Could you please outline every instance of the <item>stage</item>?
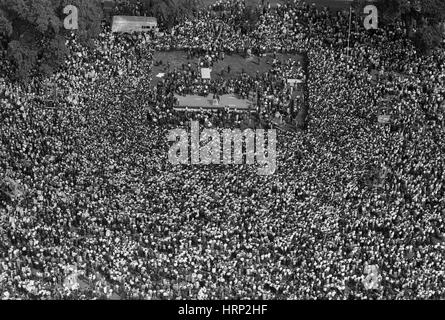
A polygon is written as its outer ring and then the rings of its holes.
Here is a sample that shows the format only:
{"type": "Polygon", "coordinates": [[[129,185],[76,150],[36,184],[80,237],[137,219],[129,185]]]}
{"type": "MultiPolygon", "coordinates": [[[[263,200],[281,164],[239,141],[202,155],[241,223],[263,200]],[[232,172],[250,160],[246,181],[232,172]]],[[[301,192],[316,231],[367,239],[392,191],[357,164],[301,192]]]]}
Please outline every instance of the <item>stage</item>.
{"type": "Polygon", "coordinates": [[[213,95],[209,94],[207,97],[195,95],[189,95],[185,96],[175,95],[176,99],[178,100],[178,104],[174,108],[175,110],[182,111],[186,110],[190,111],[209,110],[228,109],[232,111],[248,111],[250,107],[253,111],[253,102],[246,99],[241,99],[233,95],[228,95],[230,94],[220,96],[219,102],[213,100],[213,95]]]}

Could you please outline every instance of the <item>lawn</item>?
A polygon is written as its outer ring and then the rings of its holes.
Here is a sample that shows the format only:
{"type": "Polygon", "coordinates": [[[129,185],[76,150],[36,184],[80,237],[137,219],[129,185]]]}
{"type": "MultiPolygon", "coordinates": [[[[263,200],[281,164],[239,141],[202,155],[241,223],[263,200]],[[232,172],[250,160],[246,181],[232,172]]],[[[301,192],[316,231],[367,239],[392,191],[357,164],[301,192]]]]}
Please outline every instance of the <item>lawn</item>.
{"type": "MultiPolygon", "coordinates": [[[[257,71],[262,74],[270,70],[273,57],[269,55],[260,58],[256,57],[250,58],[249,59],[237,54],[230,55],[226,54],[224,60],[221,60],[214,64],[212,68],[211,77],[214,78],[222,77],[226,79],[234,77],[243,71],[253,77],[257,71]],[[226,73],[229,65],[231,69],[230,74],[226,73]]],[[[175,68],[180,69],[184,63],[186,65],[189,63],[197,67],[198,62],[198,58],[187,59],[186,51],[173,51],[165,52],[159,51],[154,54],[154,61],[163,61],[162,65],[154,66],[153,69],[153,78],[152,85],[156,85],[160,78],[155,77],[160,73],[166,73],[173,70],[175,68]]],[[[304,59],[300,56],[295,54],[277,54],[277,59],[282,61],[290,58],[293,59],[304,59]]]]}

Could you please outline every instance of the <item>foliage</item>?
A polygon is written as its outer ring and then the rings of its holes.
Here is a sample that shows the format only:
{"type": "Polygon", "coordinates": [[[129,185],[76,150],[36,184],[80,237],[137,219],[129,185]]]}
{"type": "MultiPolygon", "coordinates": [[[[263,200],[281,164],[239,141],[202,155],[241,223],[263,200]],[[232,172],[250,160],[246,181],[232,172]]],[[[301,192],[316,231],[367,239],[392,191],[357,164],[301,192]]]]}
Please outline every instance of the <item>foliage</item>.
{"type": "Polygon", "coordinates": [[[36,73],[49,73],[62,64],[68,52],[65,43],[65,36],[67,32],[63,26],[64,15],[63,8],[69,4],[75,5],[79,10],[79,28],[76,32],[82,41],[87,41],[99,33],[102,16],[100,2],[95,0],[0,0],[0,36],[6,37],[8,45],[7,57],[15,68],[15,78],[22,79],[36,73]]]}
{"type": "Polygon", "coordinates": [[[439,45],[443,36],[440,32],[437,32],[439,24],[445,21],[445,1],[441,0],[378,0],[377,5],[383,16],[383,21],[392,22],[399,20],[404,21],[408,28],[408,34],[412,38],[418,49],[425,52],[439,45]],[[418,27],[414,34],[412,27],[415,21],[418,27]]]}
{"type": "Polygon", "coordinates": [[[260,14],[259,9],[256,7],[252,5],[247,5],[244,9],[241,17],[242,19],[241,24],[242,32],[247,33],[252,31],[255,27],[258,22],[260,14]]]}
{"type": "Polygon", "coordinates": [[[147,15],[156,17],[161,25],[168,28],[172,27],[184,18],[193,15],[197,10],[199,2],[198,0],[140,0],[142,7],[142,12],[147,15]]]}
{"type": "Polygon", "coordinates": [[[407,19],[416,20],[420,24],[427,23],[431,25],[437,24],[445,20],[445,2],[441,0],[378,0],[377,5],[379,9],[383,14],[386,19],[394,20],[401,19],[407,19]]]}
{"type": "Polygon", "coordinates": [[[437,32],[432,26],[426,25],[424,26],[423,26],[413,35],[412,39],[415,45],[419,50],[422,53],[426,53],[432,49],[438,47],[440,44],[441,37],[437,35],[439,34],[437,32]]]}

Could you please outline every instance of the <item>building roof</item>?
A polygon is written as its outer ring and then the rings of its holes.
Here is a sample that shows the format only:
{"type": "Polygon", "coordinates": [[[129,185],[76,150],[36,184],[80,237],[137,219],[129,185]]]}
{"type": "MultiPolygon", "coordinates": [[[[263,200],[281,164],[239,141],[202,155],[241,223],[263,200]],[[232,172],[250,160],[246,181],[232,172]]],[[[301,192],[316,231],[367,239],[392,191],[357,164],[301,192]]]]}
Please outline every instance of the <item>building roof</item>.
{"type": "Polygon", "coordinates": [[[153,17],[137,16],[113,16],[113,22],[137,22],[142,23],[144,22],[157,23],[157,19],[153,17]]]}

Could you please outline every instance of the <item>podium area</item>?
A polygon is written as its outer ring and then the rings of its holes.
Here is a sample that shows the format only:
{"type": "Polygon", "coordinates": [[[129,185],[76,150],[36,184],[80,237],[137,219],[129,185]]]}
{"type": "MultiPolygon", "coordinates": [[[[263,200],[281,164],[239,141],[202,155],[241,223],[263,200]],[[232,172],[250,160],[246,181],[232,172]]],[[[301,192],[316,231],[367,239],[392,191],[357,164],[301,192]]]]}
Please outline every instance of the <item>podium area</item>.
{"type": "Polygon", "coordinates": [[[174,107],[174,110],[181,111],[185,111],[186,109],[189,111],[212,110],[224,109],[228,109],[232,111],[245,112],[249,111],[254,109],[253,102],[249,100],[245,99],[241,99],[232,94],[221,95],[219,100],[213,98],[213,94],[210,94],[206,96],[192,95],[188,95],[184,96],[176,95],[175,96],[178,102],[174,107]]]}

